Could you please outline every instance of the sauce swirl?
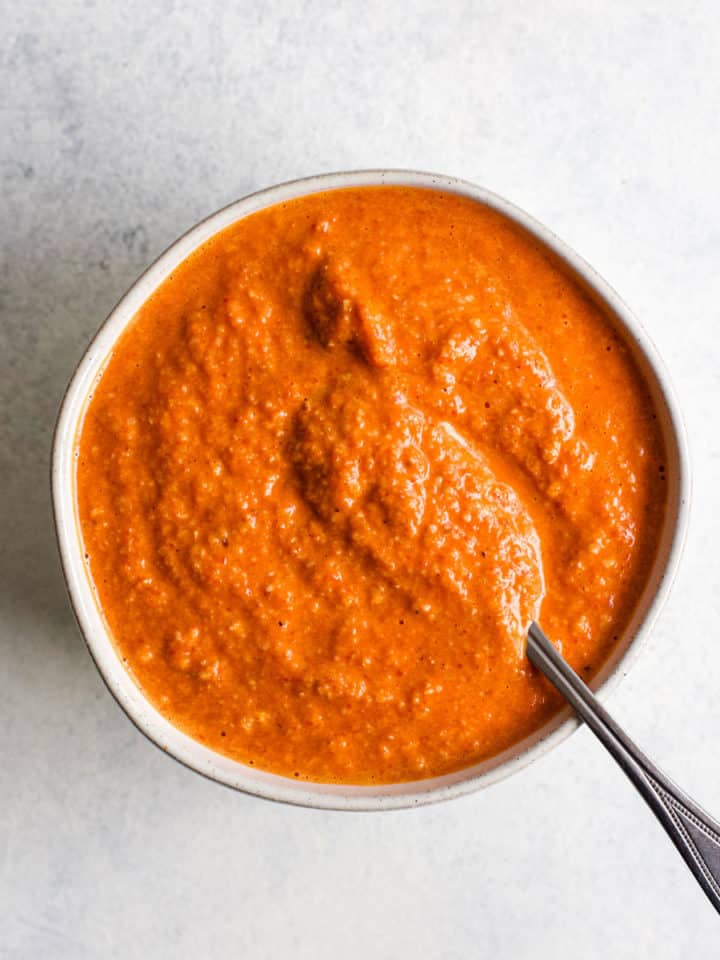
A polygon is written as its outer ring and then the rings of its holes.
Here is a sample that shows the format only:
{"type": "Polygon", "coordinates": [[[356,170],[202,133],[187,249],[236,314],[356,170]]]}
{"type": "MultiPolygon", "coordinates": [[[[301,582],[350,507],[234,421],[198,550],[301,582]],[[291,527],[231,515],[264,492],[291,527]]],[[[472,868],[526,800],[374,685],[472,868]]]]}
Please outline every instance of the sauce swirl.
{"type": "Polygon", "coordinates": [[[634,610],[654,556],[667,498],[663,443],[647,387],[611,321],[548,251],[501,215],[465,198],[436,191],[396,187],[368,187],[314,194],[258,212],[221,232],[188,258],[145,304],[120,340],[89,405],[79,441],[78,486],[81,524],[92,575],[117,648],[143,692],[173,723],[211,748],[258,767],[302,779],[354,783],[393,782],[444,774],[496,754],[534,732],[561,704],[523,654],[528,621],[539,617],[575,669],[592,678],[634,610]]]}

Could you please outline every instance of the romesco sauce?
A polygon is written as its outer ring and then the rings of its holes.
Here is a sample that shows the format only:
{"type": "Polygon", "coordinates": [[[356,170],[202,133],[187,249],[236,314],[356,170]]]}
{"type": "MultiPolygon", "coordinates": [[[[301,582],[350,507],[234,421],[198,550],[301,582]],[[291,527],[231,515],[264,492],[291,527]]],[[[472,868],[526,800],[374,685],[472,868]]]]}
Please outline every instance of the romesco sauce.
{"type": "Polygon", "coordinates": [[[442,774],[490,757],[532,733],[560,706],[549,687],[523,656],[528,621],[538,617],[575,669],[590,679],[607,656],[638,600],[656,549],[666,498],[662,439],[646,385],[612,324],[546,249],[502,216],[469,199],[437,191],[381,187],[338,190],[303,197],[253,214],[215,236],[177,268],[139,312],[117,345],[88,407],[79,442],[78,482],[81,525],[92,576],[117,649],[144,694],[178,727],[215,750],[267,770],[311,780],[353,783],[391,782],[442,774]]]}

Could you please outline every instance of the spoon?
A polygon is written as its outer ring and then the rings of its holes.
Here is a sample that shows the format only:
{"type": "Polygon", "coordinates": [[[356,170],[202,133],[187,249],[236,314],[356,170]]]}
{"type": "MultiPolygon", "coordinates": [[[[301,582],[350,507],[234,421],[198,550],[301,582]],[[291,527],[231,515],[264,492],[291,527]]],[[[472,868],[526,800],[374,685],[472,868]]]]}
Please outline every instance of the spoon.
{"type": "Polygon", "coordinates": [[[671,781],[632,741],[609,715],[584,682],[573,670],[536,623],[532,623],[528,632],[527,655],[530,661],[545,674],[615,759],[647,802],[673,842],[716,910],[720,913],[720,824],[713,819],[671,781]]]}

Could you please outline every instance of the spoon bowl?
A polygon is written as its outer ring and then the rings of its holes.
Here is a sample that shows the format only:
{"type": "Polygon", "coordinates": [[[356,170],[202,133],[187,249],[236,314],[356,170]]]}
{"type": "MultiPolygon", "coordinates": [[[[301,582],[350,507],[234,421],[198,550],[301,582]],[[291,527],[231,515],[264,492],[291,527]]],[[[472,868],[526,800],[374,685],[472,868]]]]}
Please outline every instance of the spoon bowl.
{"type": "Polygon", "coordinates": [[[671,384],[651,341],[626,305],[586,262],[547,229],[518,208],[481,187],[450,177],[403,170],[377,170],[330,174],[282,184],[241,199],[207,218],[174,243],[137,281],[115,307],[91,343],[72,378],[61,407],[53,444],[52,489],[56,528],[63,568],[74,611],[90,652],[110,692],[139,729],[162,749],[194,770],[228,786],[269,799],[313,807],[353,810],[378,810],[408,807],[449,799],[481,788],[516,772],[554,747],[577,727],[577,719],[568,711],[558,714],[532,736],[488,760],[444,776],[406,783],[354,786],[304,782],[261,771],[214,752],[178,730],[152,706],[127,672],[115,647],[87,567],[79,521],[76,474],[77,442],[89,401],[117,341],[140,308],[180,263],[217,232],[260,209],[311,193],[358,186],[395,185],[450,191],[493,209],[521,227],[562,264],[604,312],[630,350],[649,387],[664,436],[667,458],[668,499],[664,525],[655,561],[634,615],[592,685],[604,697],[629,669],[660,611],[675,573],[686,529],[689,485],[685,434],[671,384]]]}

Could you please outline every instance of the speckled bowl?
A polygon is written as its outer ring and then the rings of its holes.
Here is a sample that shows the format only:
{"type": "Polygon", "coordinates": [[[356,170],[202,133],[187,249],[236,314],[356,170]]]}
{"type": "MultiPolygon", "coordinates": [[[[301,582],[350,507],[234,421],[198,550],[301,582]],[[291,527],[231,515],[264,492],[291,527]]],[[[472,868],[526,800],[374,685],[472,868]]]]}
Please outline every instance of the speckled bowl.
{"type": "Polygon", "coordinates": [[[377,810],[407,807],[458,797],[513,774],[560,743],[577,728],[577,719],[566,710],[530,737],[489,760],[443,777],[390,785],[353,786],[304,782],[261,771],[216,753],[181,732],[156,710],[126,671],[115,648],[87,567],[78,515],[76,471],[78,437],[88,403],[119,338],[140,307],[181,261],[217,232],[255,211],[302,195],[344,187],[389,184],[444,190],[468,197],[506,215],[558,256],[610,318],[632,351],[651,388],[666,442],[669,495],[664,528],[654,566],[631,623],[592,685],[603,699],[627,672],[660,612],[677,568],[686,529],[689,483],[685,431],[668,376],[649,338],[623,301],[595,271],[551,232],[512,204],[473,184],[444,176],[410,171],[381,170],[327,174],[278,185],[241,199],[208,217],[180,238],[140,277],[113,310],[89,346],[68,387],[60,412],[54,439],[51,476],[56,529],[64,573],[75,614],[91,654],[110,692],[139,730],[177,760],[205,776],[239,790],[265,798],[313,807],[352,810],[377,810]]]}

